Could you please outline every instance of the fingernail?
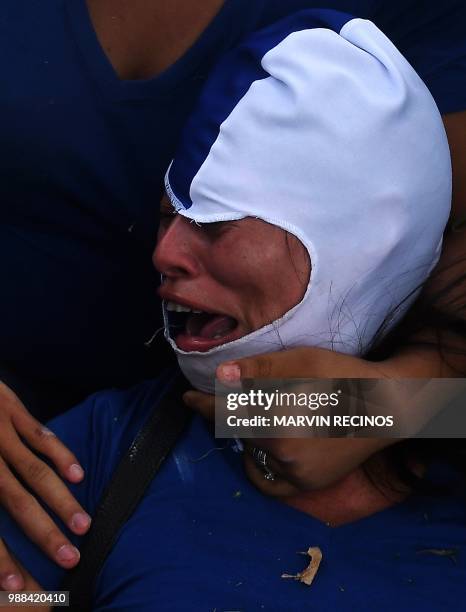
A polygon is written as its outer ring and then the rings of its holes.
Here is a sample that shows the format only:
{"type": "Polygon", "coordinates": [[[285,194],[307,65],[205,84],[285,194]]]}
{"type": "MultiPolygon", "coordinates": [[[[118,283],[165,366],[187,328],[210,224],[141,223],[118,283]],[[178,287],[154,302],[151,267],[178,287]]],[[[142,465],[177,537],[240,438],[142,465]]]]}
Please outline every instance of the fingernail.
{"type": "Polygon", "coordinates": [[[82,480],[84,477],[84,470],[77,464],[73,464],[69,467],[68,474],[69,472],[69,477],[73,479],[74,480],[82,480]]]}
{"type": "Polygon", "coordinates": [[[88,514],[84,513],[76,513],[72,516],[70,526],[71,524],[71,529],[80,533],[86,531],[89,527],[91,522],[91,518],[88,514]]]}
{"type": "Polygon", "coordinates": [[[231,382],[236,382],[240,381],[241,377],[241,372],[240,367],[236,364],[230,364],[224,365],[219,366],[217,373],[220,380],[231,382]]]}
{"type": "Polygon", "coordinates": [[[78,560],[80,556],[78,549],[73,546],[69,545],[62,545],[57,552],[56,557],[59,562],[65,562],[67,563],[73,561],[78,560]]]}
{"type": "Polygon", "coordinates": [[[17,575],[11,574],[2,580],[1,586],[4,591],[18,591],[22,589],[24,585],[21,577],[17,575]]]}

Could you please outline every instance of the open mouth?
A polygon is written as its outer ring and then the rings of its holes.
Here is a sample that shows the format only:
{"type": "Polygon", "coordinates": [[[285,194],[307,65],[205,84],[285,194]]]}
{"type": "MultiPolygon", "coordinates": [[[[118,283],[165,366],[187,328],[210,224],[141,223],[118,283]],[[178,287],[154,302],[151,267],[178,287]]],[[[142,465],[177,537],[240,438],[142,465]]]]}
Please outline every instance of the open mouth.
{"type": "Polygon", "coordinates": [[[186,352],[194,351],[205,352],[223,344],[233,341],[242,336],[237,320],[225,314],[196,310],[186,305],[171,301],[166,301],[165,306],[167,314],[170,335],[174,340],[179,349],[186,352]]]}

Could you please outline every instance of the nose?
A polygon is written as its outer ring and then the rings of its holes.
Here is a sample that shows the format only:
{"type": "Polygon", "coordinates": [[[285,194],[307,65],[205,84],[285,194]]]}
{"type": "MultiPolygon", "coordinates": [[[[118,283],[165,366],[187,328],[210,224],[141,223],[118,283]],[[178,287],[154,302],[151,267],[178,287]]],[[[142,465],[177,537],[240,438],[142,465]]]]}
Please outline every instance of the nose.
{"type": "Polygon", "coordinates": [[[198,275],[199,267],[199,250],[200,246],[194,225],[187,219],[182,216],[178,215],[165,227],[161,226],[159,230],[158,238],[156,247],[152,257],[153,264],[161,274],[168,278],[186,277],[198,275]]]}

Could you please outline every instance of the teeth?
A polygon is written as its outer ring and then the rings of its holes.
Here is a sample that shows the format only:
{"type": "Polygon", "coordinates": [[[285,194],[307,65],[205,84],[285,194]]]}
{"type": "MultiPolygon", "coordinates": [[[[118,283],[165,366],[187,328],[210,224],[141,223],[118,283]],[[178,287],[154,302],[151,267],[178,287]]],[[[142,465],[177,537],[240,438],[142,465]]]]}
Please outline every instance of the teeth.
{"type": "Polygon", "coordinates": [[[200,310],[193,310],[188,307],[185,306],[175,302],[169,301],[167,302],[166,303],[166,310],[172,312],[192,312],[198,314],[202,313],[202,311],[200,310]]]}
{"type": "Polygon", "coordinates": [[[191,309],[180,304],[173,302],[169,301],[168,303],[167,301],[166,307],[167,311],[176,312],[191,312],[191,309]]]}

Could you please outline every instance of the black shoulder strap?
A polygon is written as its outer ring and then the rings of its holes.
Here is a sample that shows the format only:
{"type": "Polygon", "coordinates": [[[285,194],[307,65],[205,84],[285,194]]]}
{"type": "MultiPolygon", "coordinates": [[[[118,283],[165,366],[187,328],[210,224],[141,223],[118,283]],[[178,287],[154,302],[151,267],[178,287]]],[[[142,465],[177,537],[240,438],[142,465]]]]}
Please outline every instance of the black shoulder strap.
{"type": "Polygon", "coordinates": [[[145,425],[140,431],[132,445],[119,464],[103,496],[95,514],[90,530],[84,539],[81,548],[81,559],[79,565],[67,574],[62,585],[62,590],[70,591],[70,612],[86,612],[92,610],[92,604],[95,581],[118,535],[119,531],[135,510],[150,483],[158,471],[161,465],[189,421],[190,413],[181,400],[181,394],[186,388],[185,380],[178,376],[170,389],[157,405],[145,425]]]}

